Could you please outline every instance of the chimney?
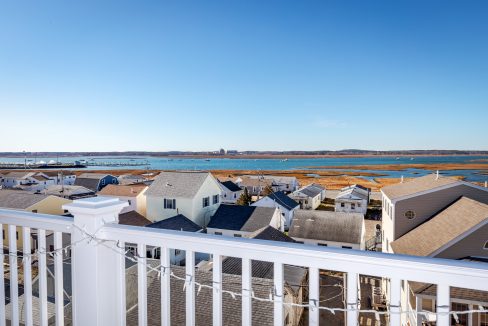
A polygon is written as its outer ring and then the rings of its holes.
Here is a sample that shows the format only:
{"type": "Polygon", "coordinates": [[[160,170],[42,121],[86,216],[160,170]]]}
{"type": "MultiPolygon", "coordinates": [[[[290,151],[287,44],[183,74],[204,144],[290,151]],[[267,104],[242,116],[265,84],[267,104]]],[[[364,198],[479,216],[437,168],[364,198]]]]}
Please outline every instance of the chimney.
{"type": "Polygon", "coordinates": [[[437,170],[436,173],[436,180],[440,179],[439,178],[439,170],[437,170]]]}

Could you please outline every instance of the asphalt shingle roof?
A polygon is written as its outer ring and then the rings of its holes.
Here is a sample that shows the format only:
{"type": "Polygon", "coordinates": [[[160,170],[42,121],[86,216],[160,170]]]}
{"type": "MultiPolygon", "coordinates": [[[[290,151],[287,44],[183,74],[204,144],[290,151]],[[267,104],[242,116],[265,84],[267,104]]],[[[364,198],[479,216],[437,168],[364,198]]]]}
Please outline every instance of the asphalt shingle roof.
{"type": "Polygon", "coordinates": [[[85,178],[77,177],[74,184],[77,186],[81,186],[89,189],[96,192],[97,190],[98,192],[98,186],[100,181],[99,179],[89,178],[85,178]]]}
{"type": "Polygon", "coordinates": [[[197,232],[203,229],[202,228],[182,214],[179,215],[146,225],[146,227],[173,230],[192,232],[197,232]]]}
{"type": "Polygon", "coordinates": [[[211,219],[208,225],[209,228],[213,228],[231,230],[238,230],[242,231],[253,232],[269,225],[275,212],[276,208],[249,206],[231,205],[221,204],[214,215],[211,219]]]}
{"type": "Polygon", "coordinates": [[[362,240],[363,228],[363,215],[358,213],[347,213],[326,211],[308,210],[296,210],[294,216],[289,232],[289,236],[293,238],[298,238],[350,243],[360,244],[362,240]]]}
{"type": "Polygon", "coordinates": [[[211,174],[208,172],[198,172],[187,171],[183,172],[163,172],[157,176],[146,192],[146,195],[153,196],[173,197],[174,198],[180,197],[187,198],[193,198],[201,187],[206,179],[211,174]]]}
{"type": "Polygon", "coordinates": [[[479,202],[465,197],[463,197],[458,200],[430,219],[391,243],[391,246],[395,253],[419,256],[429,256],[444,246],[476,226],[488,219],[488,205],[479,202]]]}
{"type": "Polygon", "coordinates": [[[121,214],[119,214],[119,224],[135,226],[145,226],[152,223],[151,222],[151,221],[147,219],[142,215],[135,211],[131,211],[121,214]]]}
{"type": "Polygon", "coordinates": [[[288,196],[282,191],[278,191],[268,195],[267,197],[271,199],[281,206],[285,207],[286,209],[290,210],[300,205],[294,200],[288,196]]]}
{"type": "Polygon", "coordinates": [[[26,209],[31,206],[49,197],[50,196],[39,194],[34,194],[18,190],[0,190],[0,207],[4,208],[19,209],[26,209]]]}
{"type": "Polygon", "coordinates": [[[406,196],[425,191],[452,184],[460,183],[460,181],[456,179],[440,175],[438,178],[436,174],[431,174],[424,176],[420,177],[401,183],[384,187],[380,190],[391,200],[406,196]]]}
{"type": "Polygon", "coordinates": [[[238,185],[233,182],[229,180],[230,181],[227,181],[221,182],[222,185],[229,190],[233,192],[237,192],[242,190],[238,185]]]}

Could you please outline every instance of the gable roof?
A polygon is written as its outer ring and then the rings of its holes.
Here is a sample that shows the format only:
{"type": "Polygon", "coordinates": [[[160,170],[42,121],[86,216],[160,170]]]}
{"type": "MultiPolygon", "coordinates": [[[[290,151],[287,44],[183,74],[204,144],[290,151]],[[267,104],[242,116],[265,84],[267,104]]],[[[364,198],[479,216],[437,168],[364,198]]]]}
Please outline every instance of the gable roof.
{"type": "Polygon", "coordinates": [[[296,242],[296,241],[282,232],[273,227],[269,225],[256,231],[252,233],[249,237],[252,238],[257,239],[274,241],[289,242],[296,242]]]}
{"type": "Polygon", "coordinates": [[[313,198],[319,195],[320,195],[323,190],[324,189],[319,188],[312,184],[310,184],[298,190],[293,193],[294,195],[301,194],[305,195],[305,196],[313,198]]]}
{"type": "Polygon", "coordinates": [[[279,205],[289,210],[293,209],[300,205],[297,202],[288,196],[282,191],[278,191],[271,194],[265,197],[270,199],[277,203],[279,205]]]}
{"type": "Polygon", "coordinates": [[[438,188],[445,186],[457,184],[461,184],[463,182],[454,178],[442,176],[442,175],[437,176],[436,174],[428,174],[428,175],[416,178],[405,182],[392,185],[384,187],[380,190],[390,199],[393,200],[402,197],[438,188]]]}
{"type": "Polygon", "coordinates": [[[50,185],[43,191],[45,195],[64,196],[72,196],[90,194],[94,194],[94,191],[90,189],[86,188],[82,186],[72,185],[50,185]]]}
{"type": "Polygon", "coordinates": [[[219,229],[253,232],[269,225],[275,213],[276,208],[251,206],[229,205],[221,204],[210,221],[207,227],[219,229]]]}
{"type": "Polygon", "coordinates": [[[161,172],[155,179],[146,192],[146,195],[153,196],[174,197],[193,198],[199,190],[208,176],[210,176],[210,172],[198,172],[188,171],[180,172],[176,171],[174,172],[161,172]]]}
{"type": "Polygon", "coordinates": [[[19,209],[26,209],[35,204],[36,204],[49,197],[48,195],[36,194],[26,192],[17,190],[0,190],[0,207],[4,208],[19,209]]]}
{"type": "Polygon", "coordinates": [[[356,213],[349,213],[325,211],[307,210],[296,210],[289,232],[289,236],[295,238],[309,239],[360,244],[362,239],[364,219],[362,214],[356,213]]]}
{"type": "Polygon", "coordinates": [[[391,243],[391,247],[395,253],[419,256],[430,256],[449,243],[481,223],[488,221],[488,205],[476,201],[466,197],[461,198],[427,221],[391,243]]]}
{"type": "Polygon", "coordinates": [[[151,221],[147,219],[142,215],[135,211],[130,211],[125,213],[119,214],[119,224],[135,226],[145,226],[151,223],[151,221]]]}
{"type": "Polygon", "coordinates": [[[292,183],[297,181],[297,178],[295,177],[289,176],[285,176],[265,175],[243,175],[246,177],[253,179],[261,179],[272,180],[276,183],[287,184],[292,183]]]}
{"type": "Polygon", "coordinates": [[[227,181],[221,182],[222,185],[230,191],[233,192],[237,192],[242,190],[238,185],[233,182],[229,180],[227,181]]]}
{"type": "Polygon", "coordinates": [[[368,200],[369,189],[363,187],[357,184],[342,188],[338,195],[337,195],[335,199],[338,200],[368,200]]]}
{"type": "Polygon", "coordinates": [[[116,196],[129,197],[135,197],[139,195],[141,193],[148,187],[144,184],[124,185],[120,185],[110,184],[106,186],[103,189],[98,192],[99,195],[116,196]]]}
{"type": "Polygon", "coordinates": [[[86,172],[81,174],[77,177],[80,178],[91,179],[95,179],[100,180],[107,176],[111,176],[110,174],[96,173],[86,172]]]}
{"type": "Polygon", "coordinates": [[[9,172],[3,175],[4,178],[24,179],[29,178],[27,177],[32,177],[36,174],[35,172],[17,171],[11,171],[13,172],[9,172]]]}
{"type": "Polygon", "coordinates": [[[159,221],[146,225],[146,227],[173,230],[192,232],[197,232],[202,230],[202,227],[201,227],[185,216],[179,213],[178,215],[159,221]]]}
{"type": "Polygon", "coordinates": [[[98,179],[89,178],[85,178],[77,177],[75,180],[75,181],[74,185],[79,186],[81,186],[90,189],[95,192],[98,191],[98,188],[100,180],[98,179]]]}

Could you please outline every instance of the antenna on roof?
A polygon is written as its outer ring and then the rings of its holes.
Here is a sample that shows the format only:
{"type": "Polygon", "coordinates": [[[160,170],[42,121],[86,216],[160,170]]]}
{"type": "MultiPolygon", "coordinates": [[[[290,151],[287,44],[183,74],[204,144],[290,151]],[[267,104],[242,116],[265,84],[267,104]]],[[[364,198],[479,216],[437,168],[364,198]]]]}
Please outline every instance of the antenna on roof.
{"type": "Polygon", "coordinates": [[[436,180],[440,179],[439,178],[439,170],[437,170],[436,173],[436,180]]]}

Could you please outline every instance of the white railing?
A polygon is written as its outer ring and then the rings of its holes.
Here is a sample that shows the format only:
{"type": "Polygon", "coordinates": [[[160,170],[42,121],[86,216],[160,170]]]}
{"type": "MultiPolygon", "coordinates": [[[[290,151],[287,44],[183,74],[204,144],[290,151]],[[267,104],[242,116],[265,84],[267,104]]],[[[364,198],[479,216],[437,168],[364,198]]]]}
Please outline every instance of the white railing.
{"type": "MultiPolygon", "coordinates": [[[[252,315],[252,283],[251,260],[270,261],[274,264],[274,286],[273,307],[274,325],[284,325],[283,289],[284,285],[284,265],[298,265],[308,268],[309,281],[308,302],[304,307],[309,308],[309,325],[319,325],[320,309],[320,270],[347,272],[346,309],[346,321],[349,326],[358,325],[358,278],[360,274],[390,279],[389,324],[401,325],[401,280],[437,284],[437,325],[450,325],[450,287],[457,287],[488,291],[488,270],[483,264],[339,249],[251,239],[229,238],[211,235],[117,225],[118,213],[127,204],[116,199],[98,197],[79,200],[65,206],[73,215],[75,219],[37,214],[0,210],[0,223],[8,226],[9,243],[10,301],[11,313],[5,312],[3,278],[0,278],[0,326],[5,324],[5,316],[9,316],[11,325],[19,325],[19,306],[17,288],[17,269],[16,226],[22,227],[24,238],[23,244],[24,298],[23,316],[26,325],[33,325],[32,308],[32,281],[30,275],[32,257],[38,257],[39,281],[40,321],[34,324],[48,325],[46,282],[46,260],[53,256],[55,281],[55,325],[64,325],[63,304],[63,281],[62,254],[54,254],[46,249],[46,231],[54,232],[54,252],[63,252],[62,233],[71,233],[72,291],[72,320],[74,325],[126,325],[125,243],[137,244],[139,255],[136,259],[138,267],[138,307],[139,325],[147,325],[147,280],[146,247],[159,247],[161,252],[159,271],[161,279],[161,325],[170,325],[171,294],[169,290],[171,276],[170,249],[186,250],[185,325],[195,325],[196,300],[195,252],[204,252],[212,255],[213,263],[212,307],[213,313],[213,325],[222,326],[223,296],[221,262],[227,256],[242,258],[242,282],[241,301],[242,325],[251,325],[252,315]],[[28,240],[32,229],[37,229],[39,252],[30,257],[31,244],[28,240]]],[[[2,263],[0,273],[4,272],[2,263]]]]}

